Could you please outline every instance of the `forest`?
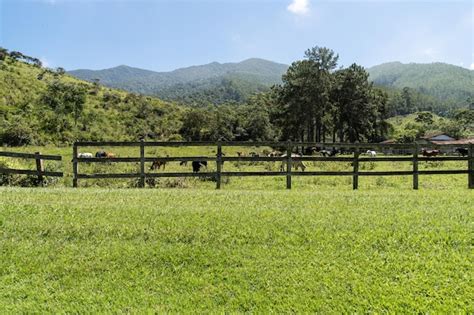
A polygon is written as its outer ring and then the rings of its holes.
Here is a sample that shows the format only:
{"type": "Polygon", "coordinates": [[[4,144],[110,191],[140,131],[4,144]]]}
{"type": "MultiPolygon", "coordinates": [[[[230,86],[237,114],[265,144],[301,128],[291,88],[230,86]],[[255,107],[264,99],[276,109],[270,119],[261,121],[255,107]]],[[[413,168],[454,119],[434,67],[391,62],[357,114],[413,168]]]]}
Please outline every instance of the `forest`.
{"type": "MultiPolygon", "coordinates": [[[[474,127],[473,103],[472,98],[466,100],[467,106],[443,111],[444,118],[436,115],[437,100],[408,87],[401,89],[377,87],[371,82],[367,70],[355,63],[344,69],[338,65],[339,54],[326,47],[313,47],[305,52],[304,59],[293,62],[282,77],[281,83],[240,96],[231,79],[224,84],[227,88],[215,94],[192,94],[203,101],[192,102],[180,101],[165,101],[155,97],[132,93],[103,86],[99,81],[89,82],[72,77],[62,68],[53,69],[45,68],[38,59],[0,47],[0,141],[5,145],[16,146],[21,145],[68,144],[78,140],[135,140],[139,139],[156,140],[219,140],[228,141],[287,140],[359,142],[363,141],[377,142],[394,137],[403,143],[430,131],[442,131],[457,137],[472,136],[474,127]],[[411,123],[391,123],[393,116],[414,114],[406,117],[411,123]],[[225,92],[231,97],[218,98],[225,92]],[[212,103],[214,99],[219,99],[218,104],[212,103]]],[[[242,85],[251,84],[243,80],[242,85]]]]}

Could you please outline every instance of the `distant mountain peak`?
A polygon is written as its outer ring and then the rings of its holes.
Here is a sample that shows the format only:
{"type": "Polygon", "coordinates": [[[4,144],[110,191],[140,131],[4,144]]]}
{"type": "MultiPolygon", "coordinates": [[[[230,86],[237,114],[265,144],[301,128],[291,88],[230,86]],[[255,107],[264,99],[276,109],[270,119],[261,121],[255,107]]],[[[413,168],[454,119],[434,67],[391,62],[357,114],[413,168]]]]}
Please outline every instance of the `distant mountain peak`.
{"type": "MultiPolygon", "coordinates": [[[[161,98],[173,100],[185,98],[190,94],[217,95],[218,102],[225,102],[227,96],[232,98],[228,101],[241,101],[253,93],[265,90],[273,85],[281,82],[281,78],[289,66],[258,58],[250,58],[240,62],[232,63],[220,63],[215,61],[204,65],[197,65],[178,69],[168,72],[158,72],[121,65],[112,68],[101,70],[80,70],[70,71],[69,74],[88,81],[99,79],[102,84],[110,87],[123,89],[132,92],[157,96],[161,98]],[[223,96],[218,93],[223,93],[223,96]]],[[[211,98],[209,102],[214,102],[211,98]]]]}

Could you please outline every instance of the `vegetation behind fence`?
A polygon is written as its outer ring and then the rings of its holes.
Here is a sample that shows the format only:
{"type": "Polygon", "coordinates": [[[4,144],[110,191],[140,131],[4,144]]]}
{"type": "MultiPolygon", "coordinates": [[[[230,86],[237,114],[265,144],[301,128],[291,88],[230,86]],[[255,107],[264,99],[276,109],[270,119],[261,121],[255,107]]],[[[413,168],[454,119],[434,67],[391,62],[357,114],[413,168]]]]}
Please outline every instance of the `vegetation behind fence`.
{"type": "Polygon", "coordinates": [[[36,163],[36,170],[17,169],[13,169],[0,166],[0,174],[9,174],[32,175],[36,175],[38,180],[38,185],[44,185],[44,176],[58,177],[62,177],[64,172],[59,172],[45,171],[44,164],[44,160],[61,161],[62,157],[58,155],[44,155],[39,152],[33,154],[29,153],[7,152],[0,152],[0,157],[18,158],[27,159],[34,159],[36,163]]]}

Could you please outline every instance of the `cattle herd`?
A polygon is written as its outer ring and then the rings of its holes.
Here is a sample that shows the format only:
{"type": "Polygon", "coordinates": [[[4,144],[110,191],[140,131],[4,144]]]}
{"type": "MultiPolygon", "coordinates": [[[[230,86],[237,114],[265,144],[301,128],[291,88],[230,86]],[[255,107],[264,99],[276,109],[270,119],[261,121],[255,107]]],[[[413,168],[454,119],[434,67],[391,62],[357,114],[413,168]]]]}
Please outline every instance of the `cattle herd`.
{"type": "MultiPolygon", "coordinates": [[[[306,166],[302,161],[298,161],[298,158],[305,156],[319,155],[323,157],[334,157],[343,152],[334,148],[332,150],[322,149],[315,147],[309,147],[302,150],[305,154],[297,153],[292,153],[291,156],[293,159],[293,166],[295,170],[300,169],[305,172],[306,166]]],[[[260,153],[254,151],[246,153],[241,151],[236,153],[238,157],[287,157],[287,154],[276,150],[272,151],[264,150],[260,153]]],[[[96,152],[94,156],[92,153],[78,153],[78,158],[99,158],[112,159],[117,156],[113,153],[101,150],[96,152]]],[[[202,168],[207,169],[208,163],[207,161],[196,160],[191,162],[192,170],[195,173],[200,172],[202,168]]],[[[167,162],[162,160],[156,159],[158,160],[153,161],[150,170],[165,170],[167,162]]],[[[429,150],[424,148],[420,151],[424,157],[434,157],[441,154],[441,150],[429,150]]],[[[459,155],[463,157],[468,155],[468,148],[458,148],[454,151],[459,155]]],[[[377,157],[377,152],[373,150],[367,150],[365,154],[370,157],[377,157]]],[[[188,166],[188,160],[179,162],[180,166],[188,166]]],[[[284,171],[284,167],[285,163],[283,162],[280,167],[280,171],[284,171]]],[[[226,156],[223,152],[222,156],[226,156]]]]}

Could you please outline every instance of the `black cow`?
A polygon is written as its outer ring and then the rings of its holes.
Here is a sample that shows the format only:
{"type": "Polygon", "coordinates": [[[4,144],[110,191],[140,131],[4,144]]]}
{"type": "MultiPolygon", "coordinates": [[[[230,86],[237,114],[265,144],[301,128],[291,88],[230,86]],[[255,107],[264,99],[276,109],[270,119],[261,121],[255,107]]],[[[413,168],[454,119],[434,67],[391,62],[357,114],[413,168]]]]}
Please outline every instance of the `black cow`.
{"type": "Polygon", "coordinates": [[[455,151],[461,155],[463,157],[467,156],[468,154],[469,153],[467,148],[457,148],[455,151]]]}
{"type": "Polygon", "coordinates": [[[304,155],[306,155],[310,156],[314,154],[315,152],[319,152],[320,150],[319,148],[315,147],[306,147],[304,151],[304,155]]]}
{"type": "Polygon", "coordinates": [[[108,152],[102,151],[97,151],[95,155],[96,158],[106,158],[108,154],[106,153],[108,152]]]}
{"type": "Polygon", "coordinates": [[[325,157],[333,157],[340,153],[340,151],[335,149],[334,149],[330,151],[326,150],[321,150],[320,153],[325,157]]]}
{"type": "Polygon", "coordinates": [[[200,171],[201,167],[203,167],[207,168],[208,162],[206,161],[192,161],[192,165],[193,171],[194,173],[198,173],[200,171]]]}

